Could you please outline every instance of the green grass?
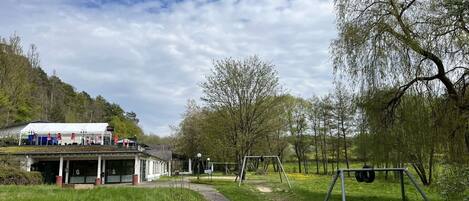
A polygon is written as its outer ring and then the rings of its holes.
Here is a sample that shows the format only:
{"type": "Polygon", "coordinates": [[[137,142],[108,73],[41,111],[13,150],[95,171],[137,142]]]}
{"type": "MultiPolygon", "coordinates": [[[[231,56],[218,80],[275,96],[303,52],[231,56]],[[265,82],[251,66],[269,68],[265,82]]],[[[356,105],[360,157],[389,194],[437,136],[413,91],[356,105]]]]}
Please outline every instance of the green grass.
{"type": "Polygon", "coordinates": [[[50,185],[26,186],[19,186],[9,185],[7,186],[0,186],[0,201],[129,201],[127,200],[150,201],[204,201],[204,198],[199,193],[186,189],[162,188],[144,188],[122,187],[99,187],[94,189],[84,190],[80,190],[60,188],[50,185]]]}
{"type": "Polygon", "coordinates": [[[195,183],[206,184],[215,186],[215,188],[227,198],[231,201],[261,201],[266,200],[264,195],[260,194],[254,186],[250,185],[243,185],[240,187],[238,187],[237,183],[233,182],[234,181],[220,180],[215,180],[211,181],[206,179],[202,179],[199,181],[194,180],[191,182],[195,183]]]}
{"type": "MultiPolygon", "coordinates": [[[[291,191],[286,183],[280,183],[278,175],[272,173],[268,176],[248,175],[247,182],[238,187],[236,182],[224,180],[223,181],[217,180],[210,181],[205,178],[201,179],[200,183],[212,184],[219,191],[232,201],[240,201],[244,200],[255,201],[271,200],[278,201],[323,201],[328,188],[332,180],[332,175],[317,175],[289,174],[292,186],[291,191]],[[256,186],[262,186],[271,188],[274,191],[270,193],[262,193],[257,190],[256,186]]],[[[346,185],[347,201],[401,201],[400,185],[397,180],[390,179],[386,180],[381,176],[372,183],[357,183],[353,177],[346,178],[346,185]]],[[[406,193],[408,200],[422,200],[416,189],[409,183],[408,179],[405,180],[406,193]]],[[[435,201],[444,200],[432,188],[422,187],[430,200],[435,201]]],[[[341,193],[340,188],[340,183],[337,183],[334,189],[332,198],[329,200],[340,200],[341,193]]]]}

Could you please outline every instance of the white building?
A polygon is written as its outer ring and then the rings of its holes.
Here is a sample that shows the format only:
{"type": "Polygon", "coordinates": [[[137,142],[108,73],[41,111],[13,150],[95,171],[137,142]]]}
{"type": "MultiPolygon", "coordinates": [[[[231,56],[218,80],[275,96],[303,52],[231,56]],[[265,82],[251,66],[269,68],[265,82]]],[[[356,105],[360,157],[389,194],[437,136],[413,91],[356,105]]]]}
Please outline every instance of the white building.
{"type": "Polygon", "coordinates": [[[163,175],[171,175],[171,153],[163,152],[149,148],[144,148],[139,145],[133,146],[123,146],[119,144],[113,145],[112,128],[106,123],[56,123],[35,122],[11,126],[0,130],[0,138],[11,137],[17,139],[18,145],[5,147],[0,147],[0,155],[6,155],[13,156],[21,162],[21,168],[28,171],[40,171],[45,183],[56,183],[61,186],[62,184],[89,183],[99,184],[132,182],[134,184],[144,181],[152,181],[163,175]]]}

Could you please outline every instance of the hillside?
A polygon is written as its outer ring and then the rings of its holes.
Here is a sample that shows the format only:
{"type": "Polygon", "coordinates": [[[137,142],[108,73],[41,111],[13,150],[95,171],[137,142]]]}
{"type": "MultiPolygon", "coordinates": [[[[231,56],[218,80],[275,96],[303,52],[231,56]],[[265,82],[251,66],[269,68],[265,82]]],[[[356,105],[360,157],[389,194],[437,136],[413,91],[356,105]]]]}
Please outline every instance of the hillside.
{"type": "Polygon", "coordinates": [[[108,102],[103,96],[92,97],[87,93],[83,91],[79,92],[71,85],[62,81],[60,78],[54,75],[50,76],[44,72],[39,63],[39,56],[34,45],[25,53],[21,44],[21,39],[17,36],[13,36],[7,39],[0,37],[0,127],[18,123],[39,120],[54,122],[108,122],[115,128],[115,132],[121,137],[131,137],[135,136],[139,137],[143,135],[142,129],[138,126],[138,120],[135,113],[125,111],[117,104],[108,102]]]}

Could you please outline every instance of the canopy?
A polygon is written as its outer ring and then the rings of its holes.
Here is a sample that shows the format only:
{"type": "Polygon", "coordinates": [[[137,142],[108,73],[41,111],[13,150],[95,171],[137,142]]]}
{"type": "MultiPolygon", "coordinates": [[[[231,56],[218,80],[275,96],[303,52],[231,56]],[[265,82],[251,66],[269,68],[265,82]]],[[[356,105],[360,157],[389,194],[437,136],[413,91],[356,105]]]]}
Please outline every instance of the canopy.
{"type": "Polygon", "coordinates": [[[74,133],[78,135],[97,134],[106,134],[107,132],[108,123],[28,123],[30,124],[25,124],[17,126],[7,128],[3,129],[0,129],[0,136],[18,136],[19,134],[24,135],[28,135],[34,133],[40,135],[46,135],[50,133],[53,134],[60,133],[66,135],[74,133]]]}

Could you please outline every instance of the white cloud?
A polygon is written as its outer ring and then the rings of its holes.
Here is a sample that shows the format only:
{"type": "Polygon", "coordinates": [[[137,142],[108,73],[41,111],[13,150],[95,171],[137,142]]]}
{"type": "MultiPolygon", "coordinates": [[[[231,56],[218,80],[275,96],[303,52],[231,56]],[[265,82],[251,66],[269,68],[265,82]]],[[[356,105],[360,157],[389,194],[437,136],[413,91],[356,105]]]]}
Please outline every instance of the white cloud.
{"type": "Polygon", "coordinates": [[[198,99],[201,95],[197,84],[203,81],[204,75],[210,69],[212,60],[227,57],[243,57],[256,54],[276,65],[279,73],[281,83],[293,94],[308,97],[314,94],[325,94],[331,87],[331,66],[328,60],[328,49],[330,40],[336,36],[332,6],[332,1],[311,0],[219,1],[184,1],[177,3],[162,3],[158,1],[119,1],[127,3],[103,3],[99,1],[18,1],[8,0],[0,2],[0,36],[7,37],[16,31],[23,39],[25,44],[33,43],[37,45],[41,55],[42,65],[47,73],[55,69],[63,80],[93,95],[101,94],[109,100],[120,104],[126,110],[136,111],[146,132],[168,135],[170,126],[179,123],[187,98],[198,99]]]}

